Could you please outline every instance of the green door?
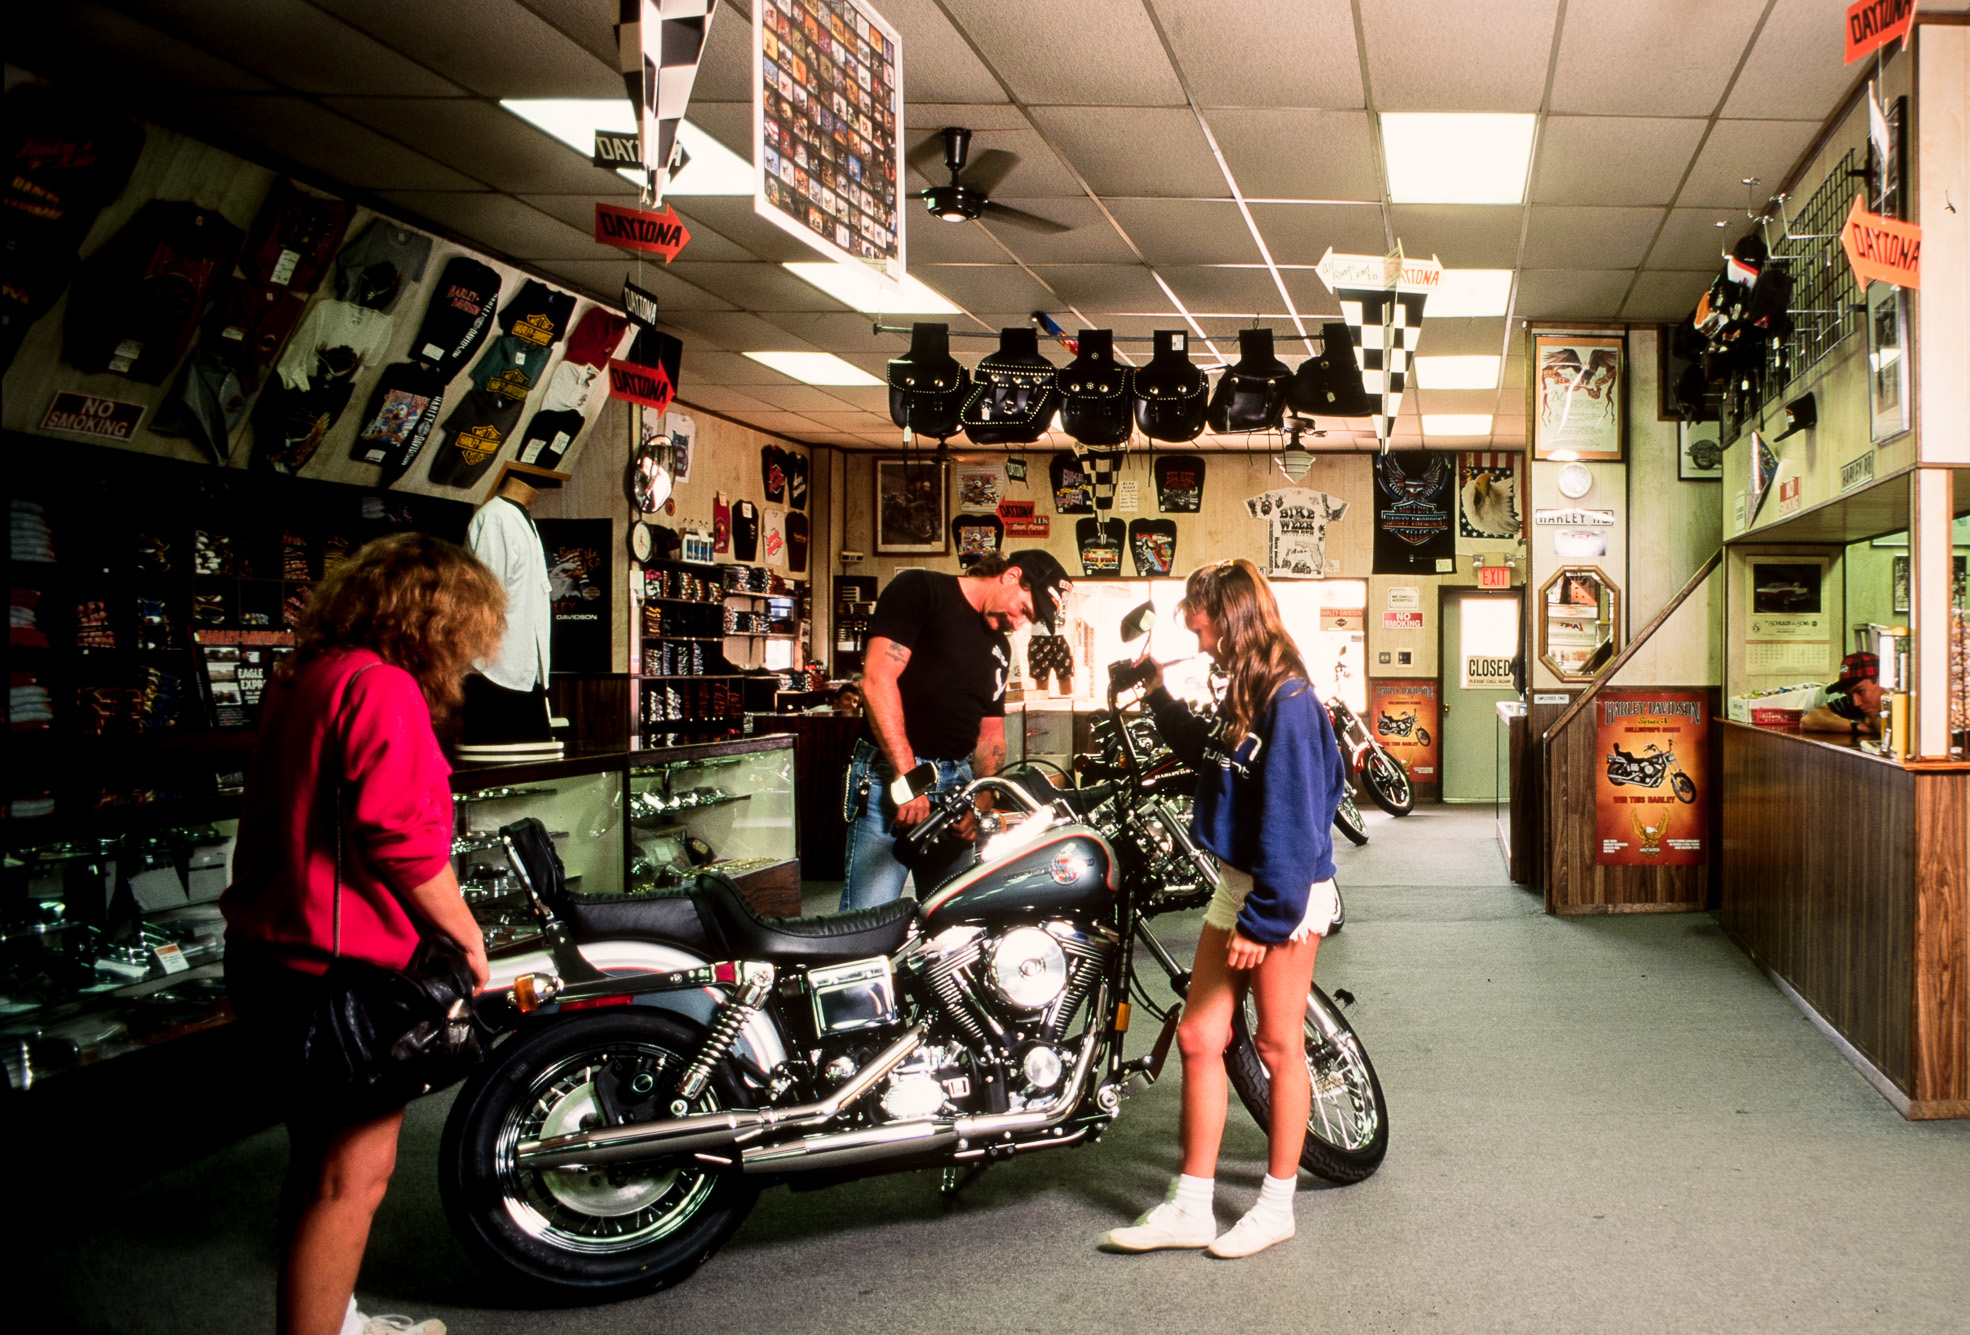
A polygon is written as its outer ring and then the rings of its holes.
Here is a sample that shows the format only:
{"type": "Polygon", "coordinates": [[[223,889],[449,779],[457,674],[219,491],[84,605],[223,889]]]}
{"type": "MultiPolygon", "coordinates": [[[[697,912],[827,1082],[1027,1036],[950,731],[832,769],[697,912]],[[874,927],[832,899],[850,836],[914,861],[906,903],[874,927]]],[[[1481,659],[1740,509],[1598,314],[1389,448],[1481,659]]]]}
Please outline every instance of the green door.
{"type": "Polygon", "coordinates": [[[1492,802],[1496,798],[1496,702],[1519,698],[1511,683],[1510,664],[1519,652],[1520,594],[1446,590],[1442,596],[1442,794],[1445,802],[1492,802]]]}

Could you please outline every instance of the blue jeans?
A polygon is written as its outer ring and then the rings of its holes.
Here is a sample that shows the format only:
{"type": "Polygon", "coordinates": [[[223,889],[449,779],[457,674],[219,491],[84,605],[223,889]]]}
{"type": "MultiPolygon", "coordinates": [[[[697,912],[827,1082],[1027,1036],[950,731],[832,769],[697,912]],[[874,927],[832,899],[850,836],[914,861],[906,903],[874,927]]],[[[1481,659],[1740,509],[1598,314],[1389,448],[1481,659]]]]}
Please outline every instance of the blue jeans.
{"type": "MultiPolygon", "coordinates": [[[[893,855],[895,840],[889,835],[898,810],[887,790],[894,776],[887,761],[865,740],[856,744],[846,779],[844,795],[844,817],[847,823],[846,861],[840,911],[880,906],[900,898],[911,872],[893,855]]],[[[936,774],[933,792],[948,793],[972,782],[971,759],[919,761],[935,765],[936,774]]],[[[919,900],[955,869],[955,863],[930,884],[916,887],[919,900]]]]}

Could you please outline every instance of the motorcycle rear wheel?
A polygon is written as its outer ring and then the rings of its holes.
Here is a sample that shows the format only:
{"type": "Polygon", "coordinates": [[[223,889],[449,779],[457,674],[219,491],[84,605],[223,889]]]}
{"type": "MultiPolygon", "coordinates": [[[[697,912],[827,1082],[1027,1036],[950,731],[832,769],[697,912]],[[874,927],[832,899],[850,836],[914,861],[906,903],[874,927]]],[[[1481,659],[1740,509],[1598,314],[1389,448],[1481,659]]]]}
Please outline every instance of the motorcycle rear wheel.
{"type": "MultiPolygon", "coordinates": [[[[1307,998],[1304,1024],[1306,1061],[1312,1084],[1312,1104],[1299,1164],[1307,1171],[1332,1182],[1347,1184],[1364,1180],[1378,1169],[1388,1148],[1389,1126],[1383,1095],[1374,1067],[1347,1020],[1317,984],[1307,998]]],[[[1249,992],[1233,1014],[1233,1040],[1226,1054],[1227,1074],[1242,1103],[1262,1128],[1269,1126],[1271,1077],[1252,1039],[1257,1021],[1255,1004],[1249,992]]]]}
{"type": "MultiPolygon", "coordinates": [[[[704,1031],[676,1016],[641,1007],[548,1022],[504,1044],[458,1095],[444,1131],[439,1166],[441,1197],[455,1233],[478,1258],[563,1302],[613,1301],[666,1288],[688,1277],[736,1232],[753,1207],[759,1189],[738,1171],[688,1159],[605,1170],[523,1169],[513,1153],[519,1142],[603,1125],[598,1083],[606,1072],[648,1072],[673,1084],[702,1041],[704,1031]]],[[[692,1106],[693,1113],[733,1106],[740,1094],[728,1071],[720,1070],[692,1106]]]]}
{"type": "Polygon", "coordinates": [[[1351,794],[1344,793],[1334,819],[1335,826],[1353,843],[1358,846],[1367,844],[1369,838],[1363,820],[1351,794]]]}
{"type": "Polygon", "coordinates": [[[1407,816],[1413,808],[1414,796],[1408,775],[1396,761],[1378,748],[1371,748],[1363,759],[1361,773],[1363,782],[1374,802],[1393,817],[1407,816]]]}

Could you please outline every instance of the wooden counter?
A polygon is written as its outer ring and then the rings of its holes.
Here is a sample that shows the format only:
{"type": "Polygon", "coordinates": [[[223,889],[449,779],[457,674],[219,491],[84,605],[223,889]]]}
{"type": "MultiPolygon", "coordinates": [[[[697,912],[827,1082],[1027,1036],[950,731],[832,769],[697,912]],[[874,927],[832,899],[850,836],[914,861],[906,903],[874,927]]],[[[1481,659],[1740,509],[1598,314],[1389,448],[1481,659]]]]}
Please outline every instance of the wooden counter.
{"type": "Polygon", "coordinates": [[[1723,776],[1722,924],[1727,933],[1799,1003],[1889,1100],[1911,1118],[1970,1117],[1970,774],[1959,770],[1913,770],[1859,749],[1853,739],[1719,721],[1723,776]]]}

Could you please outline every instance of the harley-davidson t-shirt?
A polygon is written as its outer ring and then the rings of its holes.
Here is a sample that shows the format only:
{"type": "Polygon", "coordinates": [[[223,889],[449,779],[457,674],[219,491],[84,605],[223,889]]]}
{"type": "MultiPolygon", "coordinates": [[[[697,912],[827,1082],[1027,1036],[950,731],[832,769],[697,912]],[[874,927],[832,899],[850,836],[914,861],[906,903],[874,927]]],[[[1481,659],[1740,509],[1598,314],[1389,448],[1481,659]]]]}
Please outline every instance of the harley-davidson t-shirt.
{"type": "Polygon", "coordinates": [[[1268,526],[1268,551],[1266,567],[1267,574],[1321,577],[1325,574],[1324,546],[1326,525],[1344,518],[1350,503],[1306,487],[1270,490],[1245,501],[1250,516],[1265,520],[1268,526]]]}
{"type": "MultiPolygon", "coordinates": [[[[991,628],[967,600],[956,575],[908,568],[895,576],[880,596],[869,627],[869,639],[886,638],[910,652],[910,658],[898,678],[906,735],[917,758],[953,761],[971,756],[977,746],[981,718],[1004,716],[1004,696],[1011,657],[1006,635],[991,628]]],[[[861,736],[875,746],[876,740],[865,720],[861,736]]]]}
{"type": "Polygon", "coordinates": [[[1159,510],[1164,513],[1197,513],[1201,507],[1201,495],[1205,472],[1205,460],[1199,455],[1168,455],[1156,457],[1154,468],[1154,477],[1158,495],[1159,510]]]}
{"type": "Polygon", "coordinates": [[[759,509],[748,500],[740,500],[733,503],[731,510],[732,544],[733,555],[738,561],[749,562],[756,558],[760,528],[759,509]]]}
{"type": "Polygon", "coordinates": [[[786,514],[785,529],[788,557],[787,562],[789,571],[793,573],[804,573],[807,568],[810,534],[808,517],[801,512],[793,511],[786,514]]]}
{"type": "Polygon", "coordinates": [[[1084,572],[1086,576],[1117,575],[1121,574],[1121,557],[1127,534],[1126,525],[1119,519],[1084,518],[1076,523],[1077,543],[1084,572]]]}
{"type": "Polygon", "coordinates": [[[1137,577],[1170,575],[1173,571],[1176,559],[1177,527],[1173,520],[1139,518],[1130,522],[1128,531],[1131,556],[1137,577]]]}
{"type": "Polygon", "coordinates": [[[787,480],[786,466],[787,452],[779,446],[765,445],[760,450],[762,477],[765,497],[769,502],[780,503],[785,500],[787,480]]]}
{"type": "Polygon", "coordinates": [[[956,552],[961,568],[968,568],[982,556],[999,552],[1004,535],[1004,524],[995,514],[960,514],[952,520],[952,530],[956,552]]]}
{"type": "Polygon", "coordinates": [[[1095,506],[1093,478],[1080,459],[1073,452],[1063,451],[1053,455],[1049,464],[1049,473],[1057,512],[1063,514],[1093,514],[1095,506]]]}
{"type": "Polygon", "coordinates": [[[722,494],[716,494],[713,505],[713,549],[716,554],[724,554],[730,552],[731,530],[731,507],[722,494]]]}
{"type": "Polygon", "coordinates": [[[796,509],[804,510],[807,506],[809,485],[809,461],[806,455],[788,451],[786,455],[788,495],[788,504],[796,509]]]}

